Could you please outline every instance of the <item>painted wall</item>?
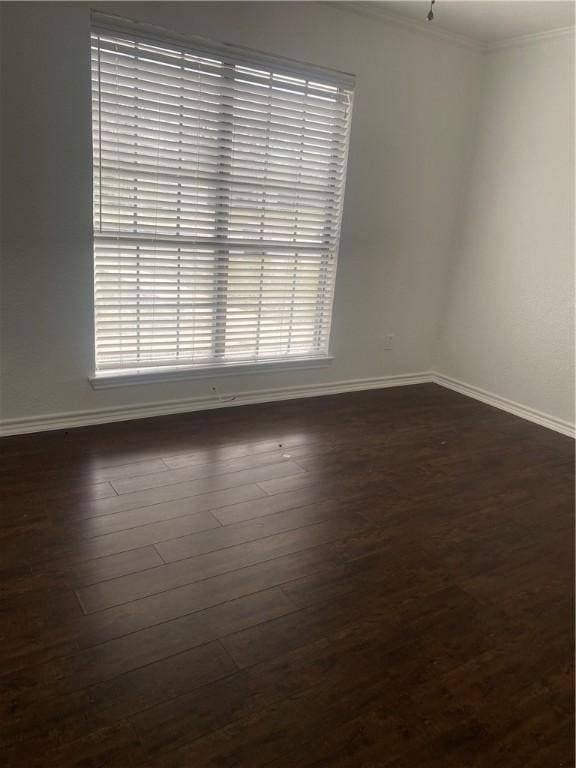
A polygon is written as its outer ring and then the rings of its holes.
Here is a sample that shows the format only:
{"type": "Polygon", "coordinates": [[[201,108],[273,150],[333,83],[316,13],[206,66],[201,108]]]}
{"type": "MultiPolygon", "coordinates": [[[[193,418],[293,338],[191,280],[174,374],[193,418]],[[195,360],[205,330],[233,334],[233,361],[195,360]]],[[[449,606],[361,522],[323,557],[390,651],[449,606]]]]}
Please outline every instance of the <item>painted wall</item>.
{"type": "Polygon", "coordinates": [[[478,51],[388,25],[337,8],[309,3],[104,3],[107,10],[174,29],[248,46],[358,75],[332,339],[335,362],[327,369],[158,384],[94,391],[88,381],[93,365],[91,225],[91,176],[89,33],[89,3],[2,3],[3,171],[2,304],[0,359],[1,374],[0,415],[4,420],[206,396],[212,382],[228,393],[374,377],[429,370],[437,336],[447,263],[460,193],[467,139],[471,130],[482,58],[478,51]],[[394,332],[394,350],[383,351],[383,336],[394,332]]]}
{"type": "Polygon", "coordinates": [[[463,195],[448,286],[436,367],[441,373],[561,419],[574,422],[574,38],[565,37],[493,51],[485,56],[479,117],[467,185],[463,195]]]}

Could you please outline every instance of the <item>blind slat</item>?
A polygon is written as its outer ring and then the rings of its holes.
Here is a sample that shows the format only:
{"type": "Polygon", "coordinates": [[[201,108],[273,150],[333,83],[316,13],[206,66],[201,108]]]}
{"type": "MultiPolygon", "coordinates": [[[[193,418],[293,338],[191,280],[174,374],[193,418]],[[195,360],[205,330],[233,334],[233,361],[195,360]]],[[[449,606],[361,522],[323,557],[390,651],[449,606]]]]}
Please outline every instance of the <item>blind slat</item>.
{"type": "Polygon", "coordinates": [[[353,92],[348,82],[301,69],[279,62],[277,71],[273,61],[225,47],[221,55],[155,38],[124,26],[120,29],[92,30],[92,69],[96,371],[205,366],[324,356],[328,351],[353,92]]]}

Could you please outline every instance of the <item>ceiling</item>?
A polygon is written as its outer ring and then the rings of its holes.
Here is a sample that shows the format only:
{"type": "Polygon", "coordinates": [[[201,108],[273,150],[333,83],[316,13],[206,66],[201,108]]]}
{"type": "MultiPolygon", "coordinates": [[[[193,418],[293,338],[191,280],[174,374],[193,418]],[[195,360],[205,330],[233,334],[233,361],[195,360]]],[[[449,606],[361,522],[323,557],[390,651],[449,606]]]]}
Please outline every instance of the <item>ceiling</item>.
{"type": "Polygon", "coordinates": [[[430,7],[430,1],[412,0],[404,0],[400,2],[354,2],[356,10],[365,9],[371,13],[399,17],[425,25],[434,25],[435,29],[467,37],[481,43],[490,45],[515,37],[536,34],[574,25],[574,2],[551,0],[436,0],[434,7],[435,19],[431,22],[427,21],[426,16],[430,7]]]}

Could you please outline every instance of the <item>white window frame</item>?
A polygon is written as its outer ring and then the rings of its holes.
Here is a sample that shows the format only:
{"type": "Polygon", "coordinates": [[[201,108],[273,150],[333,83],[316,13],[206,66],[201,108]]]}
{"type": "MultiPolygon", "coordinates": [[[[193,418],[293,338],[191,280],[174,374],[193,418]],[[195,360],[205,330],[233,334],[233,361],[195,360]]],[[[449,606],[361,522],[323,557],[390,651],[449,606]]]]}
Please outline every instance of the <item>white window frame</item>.
{"type": "MultiPolygon", "coordinates": [[[[223,44],[208,43],[191,37],[174,34],[161,29],[97,12],[92,12],[92,24],[96,31],[103,33],[124,33],[155,44],[177,44],[180,48],[185,47],[192,53],[202,52],[254,66],[258,65],[294,75],[300,74],[309,79],[315,78],[320,82],[331,83],[348,89],[350,93],[350,114],[347,130],[339,215],[338,237],[334,251],[334,272],[336,272],[347,162],[354,81],[353,76],[223,44]]],[[[330,365],[333,359],[331,352],[331,333],[333,308],[331,295],[330,302],[330,319],[328,329],[329,343],[326,353],[302,357],[288,356],[278,359],[262,359],[257,361],[225,360],[217,363],[212,359],[207,365],[197,364],[172,367],[149,364],[145,367],[109,370],[95,368],[89,380],[95,389],[183,379],[248,374],[287,370],[316,368],[330,365]]],[[[94,348],[94,358],[96,367],[96,347],[94,348]]],[[[94,305],[94,319],[96,314],[94,305]]]]}

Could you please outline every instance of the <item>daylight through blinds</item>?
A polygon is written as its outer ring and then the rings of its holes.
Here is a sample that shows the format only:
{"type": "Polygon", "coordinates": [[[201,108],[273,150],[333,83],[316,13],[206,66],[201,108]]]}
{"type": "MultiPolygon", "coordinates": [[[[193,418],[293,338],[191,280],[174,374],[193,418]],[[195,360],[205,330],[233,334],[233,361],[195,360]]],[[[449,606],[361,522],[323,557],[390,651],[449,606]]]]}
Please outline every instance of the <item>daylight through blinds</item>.
{"type": "Polygon", "coordinates": [[[315,74],[291,73],[284,63],[278,69],[256,57],[252,65],[244,52],[238,60],[229,51],[219,55],[182,44],[155,41],[134,33],[92,29],[92,86],[96,371],[186,367],[326,356],[330,329],[352,99],[351,87],[315,74]]]}

